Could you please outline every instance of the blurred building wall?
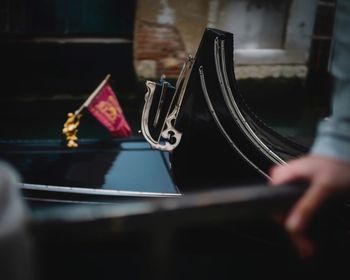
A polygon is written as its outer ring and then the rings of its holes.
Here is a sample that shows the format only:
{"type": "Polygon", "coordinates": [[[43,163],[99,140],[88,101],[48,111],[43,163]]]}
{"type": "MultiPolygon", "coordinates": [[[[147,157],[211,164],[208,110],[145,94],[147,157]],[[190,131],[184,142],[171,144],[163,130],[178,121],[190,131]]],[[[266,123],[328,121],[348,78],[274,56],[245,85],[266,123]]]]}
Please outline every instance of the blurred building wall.
{"type": "Polygon", "coordinates": [[[307,74],[307,65],[317,4],[316,0],[211,0],[180,1],[170,0],[142,0],[137,3],[136,15],[134,49],[135,69],[138,76],[142,78],[156,78],[163,74],[169,77],[176,78],[187,55],[194,55],[200,41],[203,32],[206,27],[217,28],[234,33],[235,39],[235,52],[236,74],[237,78],[296,77],[305,78],[307,74]]]}
{"type": "Polygon", "coordinates": [[[207,25],[208,15],[208,0],[142,0],[137,3],[134,46],[135,66],[136,72],[140,77],[151,78],[156,78],[163,74],[169,77],[176,77],[181,69],[183,63],[188,54],[194,54],[198,46],[203,32],[207,25]]]}

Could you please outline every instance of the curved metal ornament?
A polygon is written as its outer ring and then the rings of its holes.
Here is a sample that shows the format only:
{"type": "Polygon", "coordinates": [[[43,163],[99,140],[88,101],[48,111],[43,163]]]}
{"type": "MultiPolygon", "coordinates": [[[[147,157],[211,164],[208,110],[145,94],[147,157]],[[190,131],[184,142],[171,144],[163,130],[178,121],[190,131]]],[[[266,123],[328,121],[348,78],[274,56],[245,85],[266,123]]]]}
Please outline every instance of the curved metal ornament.
{"type": "Polygon", "coordinates": [[[150,81],[146,81],[147,91],[145,95],[145,103],[143,109],[141,123],[141,130],[144,137],[148,141],[152,148],[164,151],[172,151],[179,143],[181,139],[182,134],[174,128],[173,124],[175,120],[174,111],[168,115],[164,124],[163,123],[163,128],[161,134],[161,139],[154,139],[151,134],[148,126],[149,120],[150,110],[154,96],[156,88],[157,83],[150,81]],[[164,143],[160,143],[160,140],[164,140],[164,143]]]}
{"type": "Polygon", "coordinates": [[[161,110],[166,110],[166,115],[162,124],[159,136],[157,138],[153,137],[149,127],[149,123],[152,104],[157,101],[154,98],[156,90],[160,85],[151,81],[146,81],[147,91],[145,95],[145,102],[142,113],[141,126],[141,130],[144,137],[148,141],[152,148],[164,151],[171,151],[175,149],[181,141],[182,133],[174,128],[178,114],[180,110],[187,86],[194,61],[194,57],[189,56],[184,64],[176,84],[175,92],[172,97],[166,96],[169,93],[168,88],[169,83],[162,81],[162,90],[157,107],[155,117],[153,121],[153,126],[158,125],[159,117],[161,113],[161,110]],[[171,100],[168,104],[168,108],[164,109],[164,99],[171,98],[171,100]]]}

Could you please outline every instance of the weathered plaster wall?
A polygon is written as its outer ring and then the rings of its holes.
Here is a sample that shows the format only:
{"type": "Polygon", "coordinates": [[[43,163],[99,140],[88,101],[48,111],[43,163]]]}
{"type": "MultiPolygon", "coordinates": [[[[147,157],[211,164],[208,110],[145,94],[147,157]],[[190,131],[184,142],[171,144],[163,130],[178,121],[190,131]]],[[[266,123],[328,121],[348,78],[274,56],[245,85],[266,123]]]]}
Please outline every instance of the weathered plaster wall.
{"type": "Polygon", "coordinates": [[[203,32],[207,25],[208,11],[208,0],[140,0],[137,5],[136,20],[139,21],[143,21],[156,22],[160,24],[165,24],[174,25],[174,27],[178,29],[181,34],[187,50],[190,54],[196,50],[203,32]]]}
{"type": "Polygon", "coordinates": [[[138,77],[156,78],[165,73],[166,77],[176,78],[180,72],[183,62],[188,54],[194,54],[198,46],[204,30],[207,26],[208,10],[208,0],[142,0],[137,3],[134,46],[135,66],[138,77]],[[165,54],[164,50],[168,51],[165,54]]]}
{"type": "Polygon", "coordinates": [[[235,33],[235,72],[238,79],[250,78],[283,77],[294,77],[305,78],[307,73],[307,62],[304,58],[308,56],[308,48],[311,38],[313,20],[305,21],[313,12],[315,0],[303,4],[303,0],[291,0],[285,1],[271,0],[139,0],[137,5],[135,29],[134,52],[134,63],[137,76],[141,78],[157,78],[163,74],[171,78],[177,78],[185,58],[189,54],[195,54],[204,30],[207,26],[235,33]],[[291,39],[299,44],[290,44],[291,39]],[[306,26],[310,30],[306,33],[306,26]],[[164,37],[159,41],[163,33],[164,37]]]}

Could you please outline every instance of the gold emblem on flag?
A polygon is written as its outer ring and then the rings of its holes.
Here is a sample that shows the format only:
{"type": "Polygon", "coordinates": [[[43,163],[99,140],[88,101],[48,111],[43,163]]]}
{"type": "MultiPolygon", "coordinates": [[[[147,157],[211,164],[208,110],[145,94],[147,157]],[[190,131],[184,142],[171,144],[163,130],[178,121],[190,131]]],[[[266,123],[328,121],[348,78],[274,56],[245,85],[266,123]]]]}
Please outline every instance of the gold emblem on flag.
{"type": "Polygon", "coordinates": [[[117,118],[119,114],[119,107],[116,103],[112,96],[108,96],[108,98],[106,101],[102,101],[97,104],[96,106],[99,110],[110,122],[114,123],[117,118]]]}

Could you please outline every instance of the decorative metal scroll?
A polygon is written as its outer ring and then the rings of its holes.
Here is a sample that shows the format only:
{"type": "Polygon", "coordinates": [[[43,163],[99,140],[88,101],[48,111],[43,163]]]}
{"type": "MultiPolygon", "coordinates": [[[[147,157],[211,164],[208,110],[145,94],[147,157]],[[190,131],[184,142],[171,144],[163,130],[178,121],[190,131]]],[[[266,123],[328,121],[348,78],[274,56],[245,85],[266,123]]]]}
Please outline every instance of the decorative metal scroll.
{"type": "Polygon", "coordinates": [[[184,96],[186,88],[192,68],[194,59],[190,56],[189,56],[183,66],[175,87],[174,87],[162,77],[159,83],[151,81],[146,81],[147,91],[145,95],[145,103],[143,109],[141,123],[141,130],[144,137],[148,141],[152,148],[164,151],[171,151],[177,147],[181,139],[182,133],[175,129],[175,124],[184,96]]]}

